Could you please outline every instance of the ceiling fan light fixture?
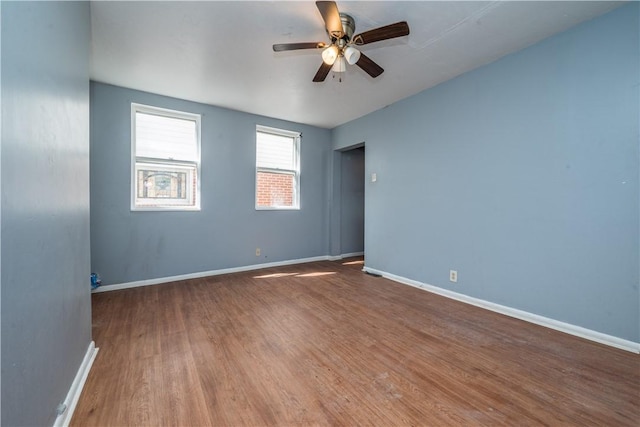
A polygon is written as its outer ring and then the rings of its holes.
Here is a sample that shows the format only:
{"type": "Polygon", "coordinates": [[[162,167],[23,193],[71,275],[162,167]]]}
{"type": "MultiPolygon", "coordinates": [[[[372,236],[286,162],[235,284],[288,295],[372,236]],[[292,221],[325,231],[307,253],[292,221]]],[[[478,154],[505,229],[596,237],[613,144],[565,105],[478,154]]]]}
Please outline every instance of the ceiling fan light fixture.
{"type": "Polygon", "coordinates": [[[335,62],[339,52],[337,46],[333,45],[331,45],[322,52],[322,58],[324,62],[328,65],[333,65],[335,62]]]}
{"type": "Polygon", "coordinates": [[[356,64],[360,58],[360,51],[355,48],[352,46],[348,46],[344,51],[344,56],[349,64],[352,65],[356,64]]]}
{"type": "Polygon", "coordinates": [[[346,71],[346,62],[344,56],[339,56],[333,65],[332,70],[333,72],[337,73],[341,73],[346,71]]]}

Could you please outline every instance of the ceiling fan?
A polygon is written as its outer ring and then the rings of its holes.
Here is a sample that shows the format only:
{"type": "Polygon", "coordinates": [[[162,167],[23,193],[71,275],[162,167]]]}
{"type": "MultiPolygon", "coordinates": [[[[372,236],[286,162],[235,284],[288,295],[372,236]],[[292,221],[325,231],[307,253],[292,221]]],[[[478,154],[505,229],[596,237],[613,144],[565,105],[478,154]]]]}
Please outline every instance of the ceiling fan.
{"type": "Polygon", "coordinates": [[[355,21],[350,15],[339,12],[336,3],[332,1],[316,1],[316,5],[325,23],[325,27],[330,39],[330,43],[318,42],[309,42],[278,44],[274,44],[272,49],[276,52],[305,49],[323,49],[322,54],[323,62],[313,79],[313,82],[321,82],[325,80],[328,74],[332,69],[337,73],[344,72],[346,68],[346,63],[358,66],[373,78],[378,77],[385,70],[355,47],[375,42],[409,35],[409,27],[406,21],[399,22],[367,31],[354,35],[355,29],[355,21]]]}

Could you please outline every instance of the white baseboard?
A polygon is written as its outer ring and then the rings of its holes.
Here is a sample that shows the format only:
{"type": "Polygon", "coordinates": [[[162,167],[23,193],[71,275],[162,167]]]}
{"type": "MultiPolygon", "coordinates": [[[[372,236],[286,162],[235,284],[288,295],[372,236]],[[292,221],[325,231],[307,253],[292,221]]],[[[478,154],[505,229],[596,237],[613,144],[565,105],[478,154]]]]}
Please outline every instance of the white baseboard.
{"type": "Polygon", "coordinates": [[[359,256],[363,256],[364,254],[364,252],[362,251],[360,252],[355,252],[343,254],[341,254],[341,257],[342,259],[347,258],[359,256]]]}
{"type": "Polygon", "coordinates": [[[67,395],[63,403],[66,408],[56,419],[54,423],[54,427],[66,427],[69,425],[82,391],[90,370],[99,349],[95,347],[95,343],[93,340],[89,345],[86,353],[74,379],[67,395]]]}
{"type": "Polygon", "coordinates": [[[393,281],[411,286],[452,299],[532,323],[579,337],[624,350],[635,353],[640,353],[640,343],[634,342],[574,325],[524,311],[494,303],[423,283],[365,266],[363,271],[379,275],[393,281]]]}
{"type": "Polygon", "coordinates": [[[108,285],[104,285],[97,288],[92,291],[94,293],[105,292],[131,288],[153,285],[171,282],[198,278],[249,271],[275,267],[299,264],[320,261],[332,260],[327,256],[319,256],[314,257],[258,264],[245,266],[193,273],[181,275],[152,279],[108,285]]]}
{"type": "Polygon", "coordinates": [[[347,258],[359,256],[363,256],[365,252],[351,252],[353,253],[348,253],[342,254],[335,256],[329,256],[326,258],[330,261],[336,261],[341,260],[345,258],[347,258]]]}

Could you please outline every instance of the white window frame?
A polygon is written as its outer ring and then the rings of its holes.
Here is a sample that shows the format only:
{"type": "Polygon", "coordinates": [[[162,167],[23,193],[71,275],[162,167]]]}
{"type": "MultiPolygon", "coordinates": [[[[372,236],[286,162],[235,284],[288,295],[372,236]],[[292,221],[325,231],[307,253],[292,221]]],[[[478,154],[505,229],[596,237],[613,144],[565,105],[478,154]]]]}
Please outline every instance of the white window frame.
{"type": "Polygon", "coordinates": [[[197,114],[163,108],[135,103],[131,103],[131,211],[201,211],[201,205],[200,196],[201,178],[201,115],[197,114]],[[140,157],[136,156],[136,113],[140,113],[149,114],[171,118],[194,121],[196,125],[196,136],[197,152],[195,161],[188,161],[158,158],[140,157]],[[163,206],[147,206],[136,204],[137,184],[137,164],[155,164],[163,166],[168,169],[183,170],[187,170],[195,167],[196,175],[195,201],[194,205],[183,205],[175,204],[163,206]]]}
{"type": "Polygon", "coordinates": [[[256,168],[255,175],[255,188],[254,201],[256,210],[300,210],[300,155],[301,133],[299,132],[264,126],[258,124],[256,127],[256,159],[255,164],[256,168]],[[262,167],[258,166],[257,150],[258,146],[258,132],[293,138],[294,160],[293,169],[277,169],[262,167]],[[294,179],[292,206],[258,206],[258,173],[263,172],[289,174],[293,175],[294,179]]]}

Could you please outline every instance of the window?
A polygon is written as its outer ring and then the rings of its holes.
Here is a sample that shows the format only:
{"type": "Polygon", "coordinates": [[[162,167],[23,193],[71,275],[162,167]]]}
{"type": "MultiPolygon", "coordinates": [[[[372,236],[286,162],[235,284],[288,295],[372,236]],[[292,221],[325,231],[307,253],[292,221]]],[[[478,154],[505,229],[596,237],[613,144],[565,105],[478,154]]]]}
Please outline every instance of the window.
{"type": "Polygon", "coordinates": [[[200,210],[200,115],[163,109],[132,103],[132,187],[131,210],[200,210]]]}
{"type": "Polygon", "coordinates": [[[262,210],[271,209],[299,209],[300,170],[299,166],[300,150],[300,133],[266,127],[258,125],[256,131],[256,209],[262,210]]]}

